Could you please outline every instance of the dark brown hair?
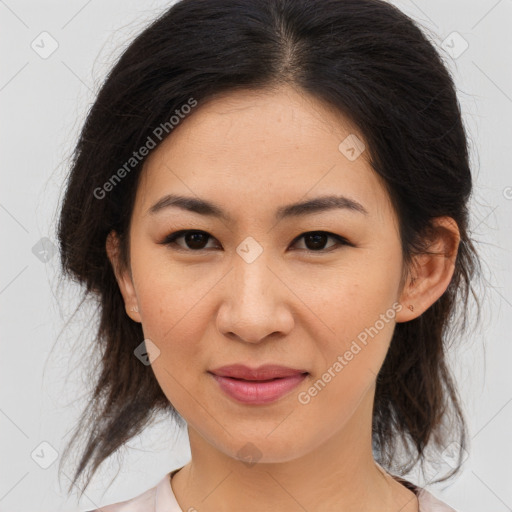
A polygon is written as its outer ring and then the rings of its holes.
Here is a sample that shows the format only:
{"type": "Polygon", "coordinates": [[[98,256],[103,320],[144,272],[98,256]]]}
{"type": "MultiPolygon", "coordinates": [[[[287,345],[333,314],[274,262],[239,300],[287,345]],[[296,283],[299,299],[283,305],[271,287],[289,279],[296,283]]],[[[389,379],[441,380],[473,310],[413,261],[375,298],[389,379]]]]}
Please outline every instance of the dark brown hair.
{"type": "Polygon", "coordinates": [[[467,140],[454,84],[440,55],[419,26],[397,8],[382,0],[183,0],[173,5],[133,40],[108,75],[87,116],[74,153],[58,225],[62,275],[83,284],[84,297],[94,297],[100,314],[95,349],[99,357],[89,373],[95,388],[65,454],[81,435],[87,435],[72,486],[90,465],[86,487],[100,464],[153,421],[156,412],[169,412],[182,426],[184,422],[162,391],[150,366],[143,365],[132,353],[143,340],[142,326],[129,318],[105,248],[107,234],[114,229],[121,239],[121,262],[129,268],[127,234],[143,158],[131,166],[107,193],[97,193],[132,156],[178,110],[192,98],[200,104],[217,94],[242,89],[267,89],[288,83],[323,102],[350,119],[364,136],[372,168],[383,180],[399,218],[402,249],[407,273],[414,254],[426,252],[434,218],[447,215],[456,221],[461,235],[453,277],[445,293],[418,318],[396,325],[389,351],[377,379],[373,420],[373,444],[376,461],[389,470],[400,466],[404,473],[426,459],[427,445],[440,452],[453,440],[460,449],[457,468],[436,481],[446,480],[458,471],[467,441],[466,423],[445,357],[448,345],[465,331],[470,291],[478,304],[472,283],[479,274],[480,263],[468,230],[468,203],[472,189],[467,140]]]}

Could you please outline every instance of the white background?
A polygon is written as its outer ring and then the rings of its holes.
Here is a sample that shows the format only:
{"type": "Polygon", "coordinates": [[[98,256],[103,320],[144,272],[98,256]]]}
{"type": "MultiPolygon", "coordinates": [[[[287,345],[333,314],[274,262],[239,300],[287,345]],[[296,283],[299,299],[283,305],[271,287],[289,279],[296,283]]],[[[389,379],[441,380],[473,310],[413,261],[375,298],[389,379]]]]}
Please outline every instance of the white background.
{"type": "MultiPolygon", "coordinates": [[[[35,462],[34,450],[48,458],[53,448],[59,456],[87,400],[86,350],[94,332],[87,330],[93,318],[91,310],[84,309],[58,337],[77,303],[78,289],[70,285],[60,290],[57,301],[58,256],[50,251],[54,243],[58,204],[69,163],[69,156],[86,113],[106,73],[123,47],[155,16],[171,3],[162,1],[108,0],[0,1],[2,64],[0,68],[1,147],[0,224],[2,243],[0,274],[1,369],[0,376],[0,511],[87,510],[132,497],[154,485],[165,473],[189,461],[187,435],[165,419],[129,443],[124,460],[114,457],[102,466],[78,506],[76,496],[65,497],[69,478],[57,475],[58,459],[45,470],[35,462]],[[30,47],[33,40],[42,47],[40,34],[46,30],[58,44],[56,51],[44,59],[30,47]],[[32,251],[44,236],[49,239],[46,263],[32,251]]],[[[512,359],[509,319],[512,315],[511,273],[512,153],[510,118],[512,114],[512,1],[422,0],[392,2],[428,29],[440,49],[445,41],[445,56],[456,83],[470,140],[476,193],[472,205],[472,232],[484,260],[486,284],[479,292],[483,305],[483,321],[451,356],[469,422],[471,446],[462,474],[449,483],[428,489],[461,512],[512,511],[512,378],[509,370],[512,359]]],[[[45,39],[45,49],[50,49],[51,39],[45,39]]]]}

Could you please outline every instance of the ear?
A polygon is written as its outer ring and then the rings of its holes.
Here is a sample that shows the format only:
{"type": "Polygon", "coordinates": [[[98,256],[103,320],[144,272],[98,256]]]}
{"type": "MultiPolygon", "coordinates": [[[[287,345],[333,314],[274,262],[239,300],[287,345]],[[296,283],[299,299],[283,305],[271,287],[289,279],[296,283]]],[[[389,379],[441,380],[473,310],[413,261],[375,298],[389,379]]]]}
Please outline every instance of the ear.
{"type": "Polygon", "coordinates": [[[428,248],[429,253],[413,256],[413,271],[414,275],[408,278],[401,293],[399,300],[403,307],[396,315],[396,323],[406,322],[420,316],[426,310],[445,292],[453,275],[460,238],[458,226],[454,219],[450,217],[439,217],[433,220],[433,228],[431,238],[431,243],[428,248]]]}
{"type": "Polygon", "coordinates": [[[119,238],[116,232],[113,229],[108,235],[106,241],[106,251],[111,264],[119,287],[125,303],[125,308],[129,317],[136,322],[141,322],[140,313],[139,315],[137,297],[130,272],[121,265],[120,258],[120,243],[119,238]]]}

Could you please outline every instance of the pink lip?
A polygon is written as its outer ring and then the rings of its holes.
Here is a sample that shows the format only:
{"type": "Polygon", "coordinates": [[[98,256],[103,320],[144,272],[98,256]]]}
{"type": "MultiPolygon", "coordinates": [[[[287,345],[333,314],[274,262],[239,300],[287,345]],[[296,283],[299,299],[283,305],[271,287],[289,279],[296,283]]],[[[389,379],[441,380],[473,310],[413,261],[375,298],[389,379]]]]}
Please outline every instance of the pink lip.
{"type": "Polygon", "coordinates": [[[255,369],[242,365],[229,365],[210,371],[222,390],[231,397],[240,402],[250,404],[265,404],[275,401],[289,392],[304,380],[308,372],[305,370],[294,369],[275,365],[265,365],[255,369]]]}

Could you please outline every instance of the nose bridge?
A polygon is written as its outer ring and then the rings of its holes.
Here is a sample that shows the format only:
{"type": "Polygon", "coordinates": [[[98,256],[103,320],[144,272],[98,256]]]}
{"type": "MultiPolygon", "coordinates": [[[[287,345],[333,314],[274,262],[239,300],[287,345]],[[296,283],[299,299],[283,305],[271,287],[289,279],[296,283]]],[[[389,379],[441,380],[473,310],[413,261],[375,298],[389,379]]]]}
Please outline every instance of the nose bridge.
{"type": "Polygon", "coordinates": [[[233,255],[233,259],[234,269],[232,278],[233,292],[238,302],[244,302],[244,304],[249,305],[254,301],[259,303],[263,299],[269,300],[269,290],[267,288],[272,286],[272,282],[275,278],[268,267],[271,251],[251,236],[247,236],[236,248],[236,255],[233,255]]]}
{"type": "MultiPolygon", "coordinates": [[[[262,251],[255,257],[249,253],[246,253],[253,257],[248,259],[243,253],[240,257],[240,246],[237,250],[238,254],[234,259],[234,268],[231,285],[231,290],[233,301],[233,307],[238,310],[240,317],[255,318],[255,315],[262,316],[275,306],[275,299],[274,295],[275,289],[275,277],[268,267],[268,251],[262,251]]],[[[251,247],[248,251],[255,251],[251,247]]]]}
{"type": "Polygon", "coordinates": [[[249,342],[257,342],[277,331],[286,332],[291,326],[291,314],[283,303],[282,285],[279,280],[269,268],[269,253],[262,250],[256,257],[254,252],[255,248],[250,246],[250,241],[248,246],[244,248],[243,244],[236,251],[240,254],[234,255],[234,267],[230,273],[229,284],[222,299],[223,303],[219,311],[218,326],[225,335],[231,333],[243,340],[249,342]]]}

